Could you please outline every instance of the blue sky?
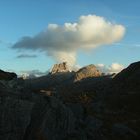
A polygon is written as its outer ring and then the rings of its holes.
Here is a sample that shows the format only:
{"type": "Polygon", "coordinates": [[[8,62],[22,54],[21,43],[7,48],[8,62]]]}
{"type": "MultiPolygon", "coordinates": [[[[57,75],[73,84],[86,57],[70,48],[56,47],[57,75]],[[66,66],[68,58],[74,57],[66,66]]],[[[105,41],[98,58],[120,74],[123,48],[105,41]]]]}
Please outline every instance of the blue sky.
{"type": "Polygon", "coordinates": [[[77,57],[77,64],[82,66],[89,64],[101,64],[109,65],[116,62],[122,64],[126,66],[131,63],[140,60],[140,5],[140,0],[127,1],[129,0],[119,0],[115,1],[111,0],[53,0],[11,0],[1,0],[0,3],[0,69],[9,70],[13,70],[17,72],[28,70],[38,69],[41,71],[45,71],[51,67],[55,62],[51,57],[47,56],[45,52],[34,50],[35,51],[28,50],[31,55],[37,55],[37,57],[17,58],[18,55],[26,53],[24,50],[20,50],[20,52],[16,50],[11,48],[11,46],[24,36],[33,36],[46,29],[48,25],[52,23],[62,25],[67,22],[71,22],[72,23],[77,22],[78,18],[83,15],[89,15],[89,14],[103,17],[111,22],[123,25],[126,29],[126,33],[122,40],[117,43],[114,43],[110,45],[104,45],[96,49],[92,49],[86,52],[82,51],[79,51],[77,57]]]}

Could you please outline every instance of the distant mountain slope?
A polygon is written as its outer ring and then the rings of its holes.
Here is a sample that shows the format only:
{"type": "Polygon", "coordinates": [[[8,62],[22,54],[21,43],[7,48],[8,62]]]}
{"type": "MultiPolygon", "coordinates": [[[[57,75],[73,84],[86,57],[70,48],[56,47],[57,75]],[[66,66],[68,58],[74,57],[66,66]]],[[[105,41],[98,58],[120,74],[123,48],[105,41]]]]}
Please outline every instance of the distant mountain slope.
{"type": "Polygon", "coordinates": [[[6,72],[2,70],[0,70],[0,80],[11,80],[18,77],[17,76],[15,73],[7,72],[6,72]]]}
{"type": "Polygon", "coordinates": [[[130,86],[134,85],[132,86],[139,86],[140,84],[140,61],[138,62],[133,63],[125,69],[120,72],[120,73],[115,76],[114,81],[116,81],[117,83],[117,81],[125,84],[129,84],[130,86]]]}

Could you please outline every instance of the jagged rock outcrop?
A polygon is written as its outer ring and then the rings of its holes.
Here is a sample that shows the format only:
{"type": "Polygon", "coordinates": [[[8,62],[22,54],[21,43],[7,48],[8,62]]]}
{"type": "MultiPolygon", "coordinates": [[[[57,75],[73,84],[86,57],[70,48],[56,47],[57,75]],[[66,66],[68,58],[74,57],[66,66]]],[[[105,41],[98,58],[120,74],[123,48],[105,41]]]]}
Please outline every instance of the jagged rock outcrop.
{"type": "MultiPolygon", "coordinates": [[[[75,133],[75,118],[71,110],[67,107],[59,100],[54,97],[46,96],[48,95],[35,94],[30,91],[24,90],[24,92],[19,91],[19,92],[14,90],[14,88],[10,88],[10,86],[7,86],[8,90],[8,91],[4,88],[0,92],[0,139],[3,140],[41,140],[41,139],[45,140],[49,139],[50,140],[59,140],[66,139],[75,133]]],[[[4,85],[0,84],[0,88],[1,88],[6,85],[4,85]]]]}
{"type": "Polygon", "coordinates": [[[25,133],[26,129],[30,122],[31,118],[31,111],[33,107],[33,103],[26,100],[18,99],[20,98],[15,96],[7,93],[2,93],[7,95],[0,96],[0,139],[3,140],[23,140],[23,137],[25,133]]]}
{"type": "Polygon", "coordinates": [[[91,64],[91,65],[86,66],[78,70],[75,75],[74,81],[79,81],[83,79],[94,77],[97,77],[102,76],[101,72],[97,69],[95,65],[91,64]]]}
{"type": "Polygon", "coordinates": [[[50,140],[59,140],[66,139],[72,134],[75,132],[75,118],[71,110],[69,109],[58,100],[53,97],[44,96],[41,97],[37,97],[39,98],[36,102],[33,108],[32,112],[31,119],[30,123],[27,128],[24,136],[24,140],[41,140],[41,139],[45,140],[49,139],[50,140]]]}
{"type": "Polygon", "coordinates": [[[66,62],[62,62],[64,63],[56,64],[54,65],[50,73],[50,74],[54,74],[59,73],[69,72],[69,69],[66,62]]]}
{"type": "Polygon", "coordinates": [[[15,73],[7,72],[6,72],[2,70],[0,70],[0,80],[11,80],[18,77],[17,76],[15,73]]]}

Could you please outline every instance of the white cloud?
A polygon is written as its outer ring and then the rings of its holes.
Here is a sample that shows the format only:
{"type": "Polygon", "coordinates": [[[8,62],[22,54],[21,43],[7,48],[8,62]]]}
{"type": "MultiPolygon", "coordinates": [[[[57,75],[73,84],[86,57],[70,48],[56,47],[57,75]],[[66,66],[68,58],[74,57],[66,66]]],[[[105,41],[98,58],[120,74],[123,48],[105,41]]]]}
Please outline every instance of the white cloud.
{"type": "Polygon", "coordinates": [[[13,48],[21,49],[25,49],[38,50],[45,51],[47,55],[52,56],[55,60],[59,62],[66,61],[70,64],[72,65],[76,63],[76,58],[78,50],[85,50],[99,47],[100,46],[110,44],[117,42],[123,38],[125,31],[125,27],[121,25],[111,23],[104,18],[99,16],[93,15],[88,15],[86,16],[81,16],[78,21],[77,23],[64,23],[64,25],[50,24],[49,24],[47,29],[46,30],[41,32],[33,37],[24,37],[13,45],[13,48]]]}
{"type": "Polygon", "coordinates": [[[69,67],[70,66],[74,66],[72,65],[76,63],[76,53],[75,52],[71,52],[67,53],[69,52],[57,51],[51,51],[47,53],[49,54],[48,55],[54,58],[55,58],[55,59],[57,63],[62,62],[68,62],[69,67]]]}
{"type": "Polygon", "coordinates": [[[113,63],[109,66],[102,64],[98,64],[96,65],[98,69],[102,72],[107,74],[107,73],[111,74],[114,73],[118,73],[125,68],[124,67],[122,64],[117,63],[113,63]]]}
{"type": "Polygon", "coordinates": [[[124,66],[121,64],[117,63],[113,63],[110,67],[109,69],[110,73],[117,73],[120,72],[123,68],[124,70],[124,66]]]}
{"type": "Polygon", "coordinates": [[[38,77],[46,75],[50,72],[49,71],[43,72],[42,72],[39,70],[32,70],[28,71],[20,71],[19,77],[23,77],[25,79],[38,77]]]}

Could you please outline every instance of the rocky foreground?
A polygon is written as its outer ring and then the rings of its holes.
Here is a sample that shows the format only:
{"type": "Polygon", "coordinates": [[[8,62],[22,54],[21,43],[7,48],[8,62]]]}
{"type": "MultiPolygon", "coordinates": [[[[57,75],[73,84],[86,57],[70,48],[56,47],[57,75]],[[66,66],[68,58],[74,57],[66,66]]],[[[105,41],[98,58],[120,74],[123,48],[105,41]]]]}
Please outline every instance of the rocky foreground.
{"type": "Polygon", "coordinates": [[[34,79],[25,80],[17,78],[16,74],[0,71],[0,140],[139,140],[140,138],[140,61],[132,64],[114,77],[111,75],[105,76],[93,65],[82,68],[76,72],[70,72],[65,63],[55,65],[51,72],[48,75],[34,79]]]}

